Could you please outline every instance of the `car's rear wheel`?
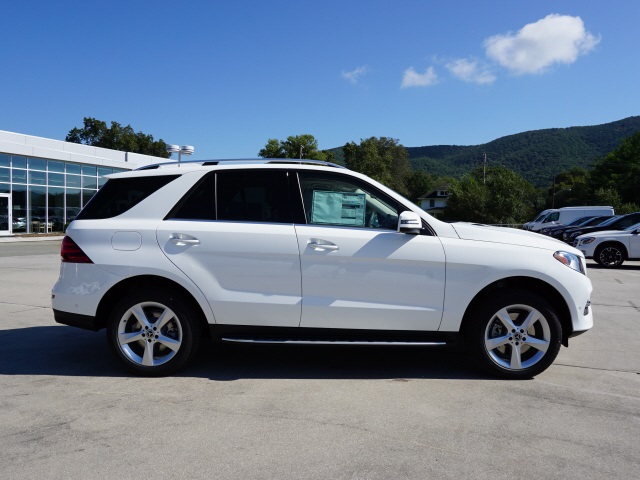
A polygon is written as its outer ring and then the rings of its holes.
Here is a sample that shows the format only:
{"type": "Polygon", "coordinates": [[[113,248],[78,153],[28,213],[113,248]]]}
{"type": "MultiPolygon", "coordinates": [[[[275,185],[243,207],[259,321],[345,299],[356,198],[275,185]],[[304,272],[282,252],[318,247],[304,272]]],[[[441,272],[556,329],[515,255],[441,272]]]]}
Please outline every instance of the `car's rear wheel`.
{"type": "Polygon", "coordinates": [[[468,332],[470,348],[482,366],[491,373],[503,378],[514,379],[530,378],[546,370],[555,359],[560,349],[562,334],[561,326],[554,308],[543,298],[536,294],[521,290],[496,291],[494,295],[483,302],[474,317],[468,332]]]}
{"type": "Polygon", "coordinates": [[[608,244],[601,247],[595,252],[594,259],[597,263],[605,267],[611,268],[621,266],[625,259],[625,253],[622,248],[616,245],[612,244],[608,244]]]}
{"type": "Polygon", "coordinates": [[[189,303],[179,296],[167,290],[146,290],[132,293],[118,303],[112,312],[107,325],[107,334],[110,346],[115,354],[128,368],[135,373],[147,376],[161,376],[170,374],[185,366],[195,353],[199,344],[200,337],[199,322],[189,303]]]}

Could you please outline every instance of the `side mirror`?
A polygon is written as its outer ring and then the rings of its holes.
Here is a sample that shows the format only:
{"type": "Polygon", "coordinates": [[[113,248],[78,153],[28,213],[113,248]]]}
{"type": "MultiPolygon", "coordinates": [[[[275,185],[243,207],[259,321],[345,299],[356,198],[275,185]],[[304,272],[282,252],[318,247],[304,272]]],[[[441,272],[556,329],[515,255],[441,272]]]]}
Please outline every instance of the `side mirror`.
{"type": "Polygon", "coordinates": [[[397,231],[402,233],[413,234],[419,234],[422,227],[422,220],[420,216],[416,213],[411,211],[403,211],[400,215],[398,221],[398,226],[397,231]]]}

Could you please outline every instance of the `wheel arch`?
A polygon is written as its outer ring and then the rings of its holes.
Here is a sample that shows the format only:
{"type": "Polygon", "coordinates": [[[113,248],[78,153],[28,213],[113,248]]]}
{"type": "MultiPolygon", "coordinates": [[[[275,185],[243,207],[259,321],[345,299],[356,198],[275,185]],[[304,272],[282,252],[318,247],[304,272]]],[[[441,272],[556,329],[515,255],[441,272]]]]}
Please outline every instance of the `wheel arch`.
{"type": "Polygon", "coordinates": [[[106,327],[111,307],[117,303],[126,293],[135,289],[154,288],[160,288],[169,290],[175,292],[182,297],[189,303],[189,307],[196,313],[197,319],[201,326],[201,331],[208,335],[209,327],[205,313],[198,302],[188,290],[178,283],[164,277],[149,275],[142,275],[128,278],[112,286],[100,301],[96,313],[96,324],[99,329],[106,327]]]}
{"type": "Polygon", "coordinates": [[[562,328],[562,344],[568,347],[568,339],[573,329],[570,310],[563,296],[551,285],[542,280],[530,277],[519,276],[502,279],[488,285],[479,292],[476,295],[467,307],[464,314],[460,329],[463,337],[467,335],[467,331],[472,323],[473,316],[482,302],[495,292],[501,290],[520,290],[529,291],[540,295],[552,305],[558,314],[558,318],[562,328]]]}

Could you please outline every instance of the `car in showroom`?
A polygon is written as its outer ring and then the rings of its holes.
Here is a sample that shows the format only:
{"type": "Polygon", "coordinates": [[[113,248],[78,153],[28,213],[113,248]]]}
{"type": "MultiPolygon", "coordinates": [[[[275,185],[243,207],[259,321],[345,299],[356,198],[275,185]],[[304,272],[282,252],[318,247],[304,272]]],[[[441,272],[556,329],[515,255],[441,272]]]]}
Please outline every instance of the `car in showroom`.
{"type": "Polygon", "coordinates": [[[613,231],[601,231],[587,234],[577,237],[577,248],[582,251],[586,258],[592,258],[595,262],[604,267],[618,267],[622,265],[625,260],[636,260],[640,259],[640,223],[628,227],[623,230],[613,231]]]}
{"type": "Polygon", "coordinates": [[[52,291],[52,305],[56,322],[96,331],[104,329],[113,354],[134,373],[149,376],[169,375],[192,360],[204,336],[213,341],[261,344],[399,346],[443,347],[461,344],[471,352],[471,365],[481,365],[493,375],[513,379],[531,378],[550,366],[562,345],[592,327],[591,286],[583,253],[554,239],[516,229],[439,221],[394,191],[363,175],[331,163],[303,160],[265,159],[167,163],[112,175],[69,226],[62,242],[60,276],[52,291]]]}

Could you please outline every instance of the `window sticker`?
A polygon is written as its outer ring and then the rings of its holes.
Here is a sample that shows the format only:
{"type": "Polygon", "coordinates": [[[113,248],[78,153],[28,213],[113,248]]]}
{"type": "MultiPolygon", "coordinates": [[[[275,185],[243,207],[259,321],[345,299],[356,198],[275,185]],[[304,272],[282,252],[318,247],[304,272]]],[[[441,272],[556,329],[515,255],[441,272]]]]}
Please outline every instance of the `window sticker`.
{"type": "Polygon", "coordinates": [[[327,191],[319,191],[317,190],[313,192],[313,197],[311,213],[311,223],[316,224],[328,224],[361,227],[365,226],[365,217],[366,193],[350,193],[327,191]]]}

